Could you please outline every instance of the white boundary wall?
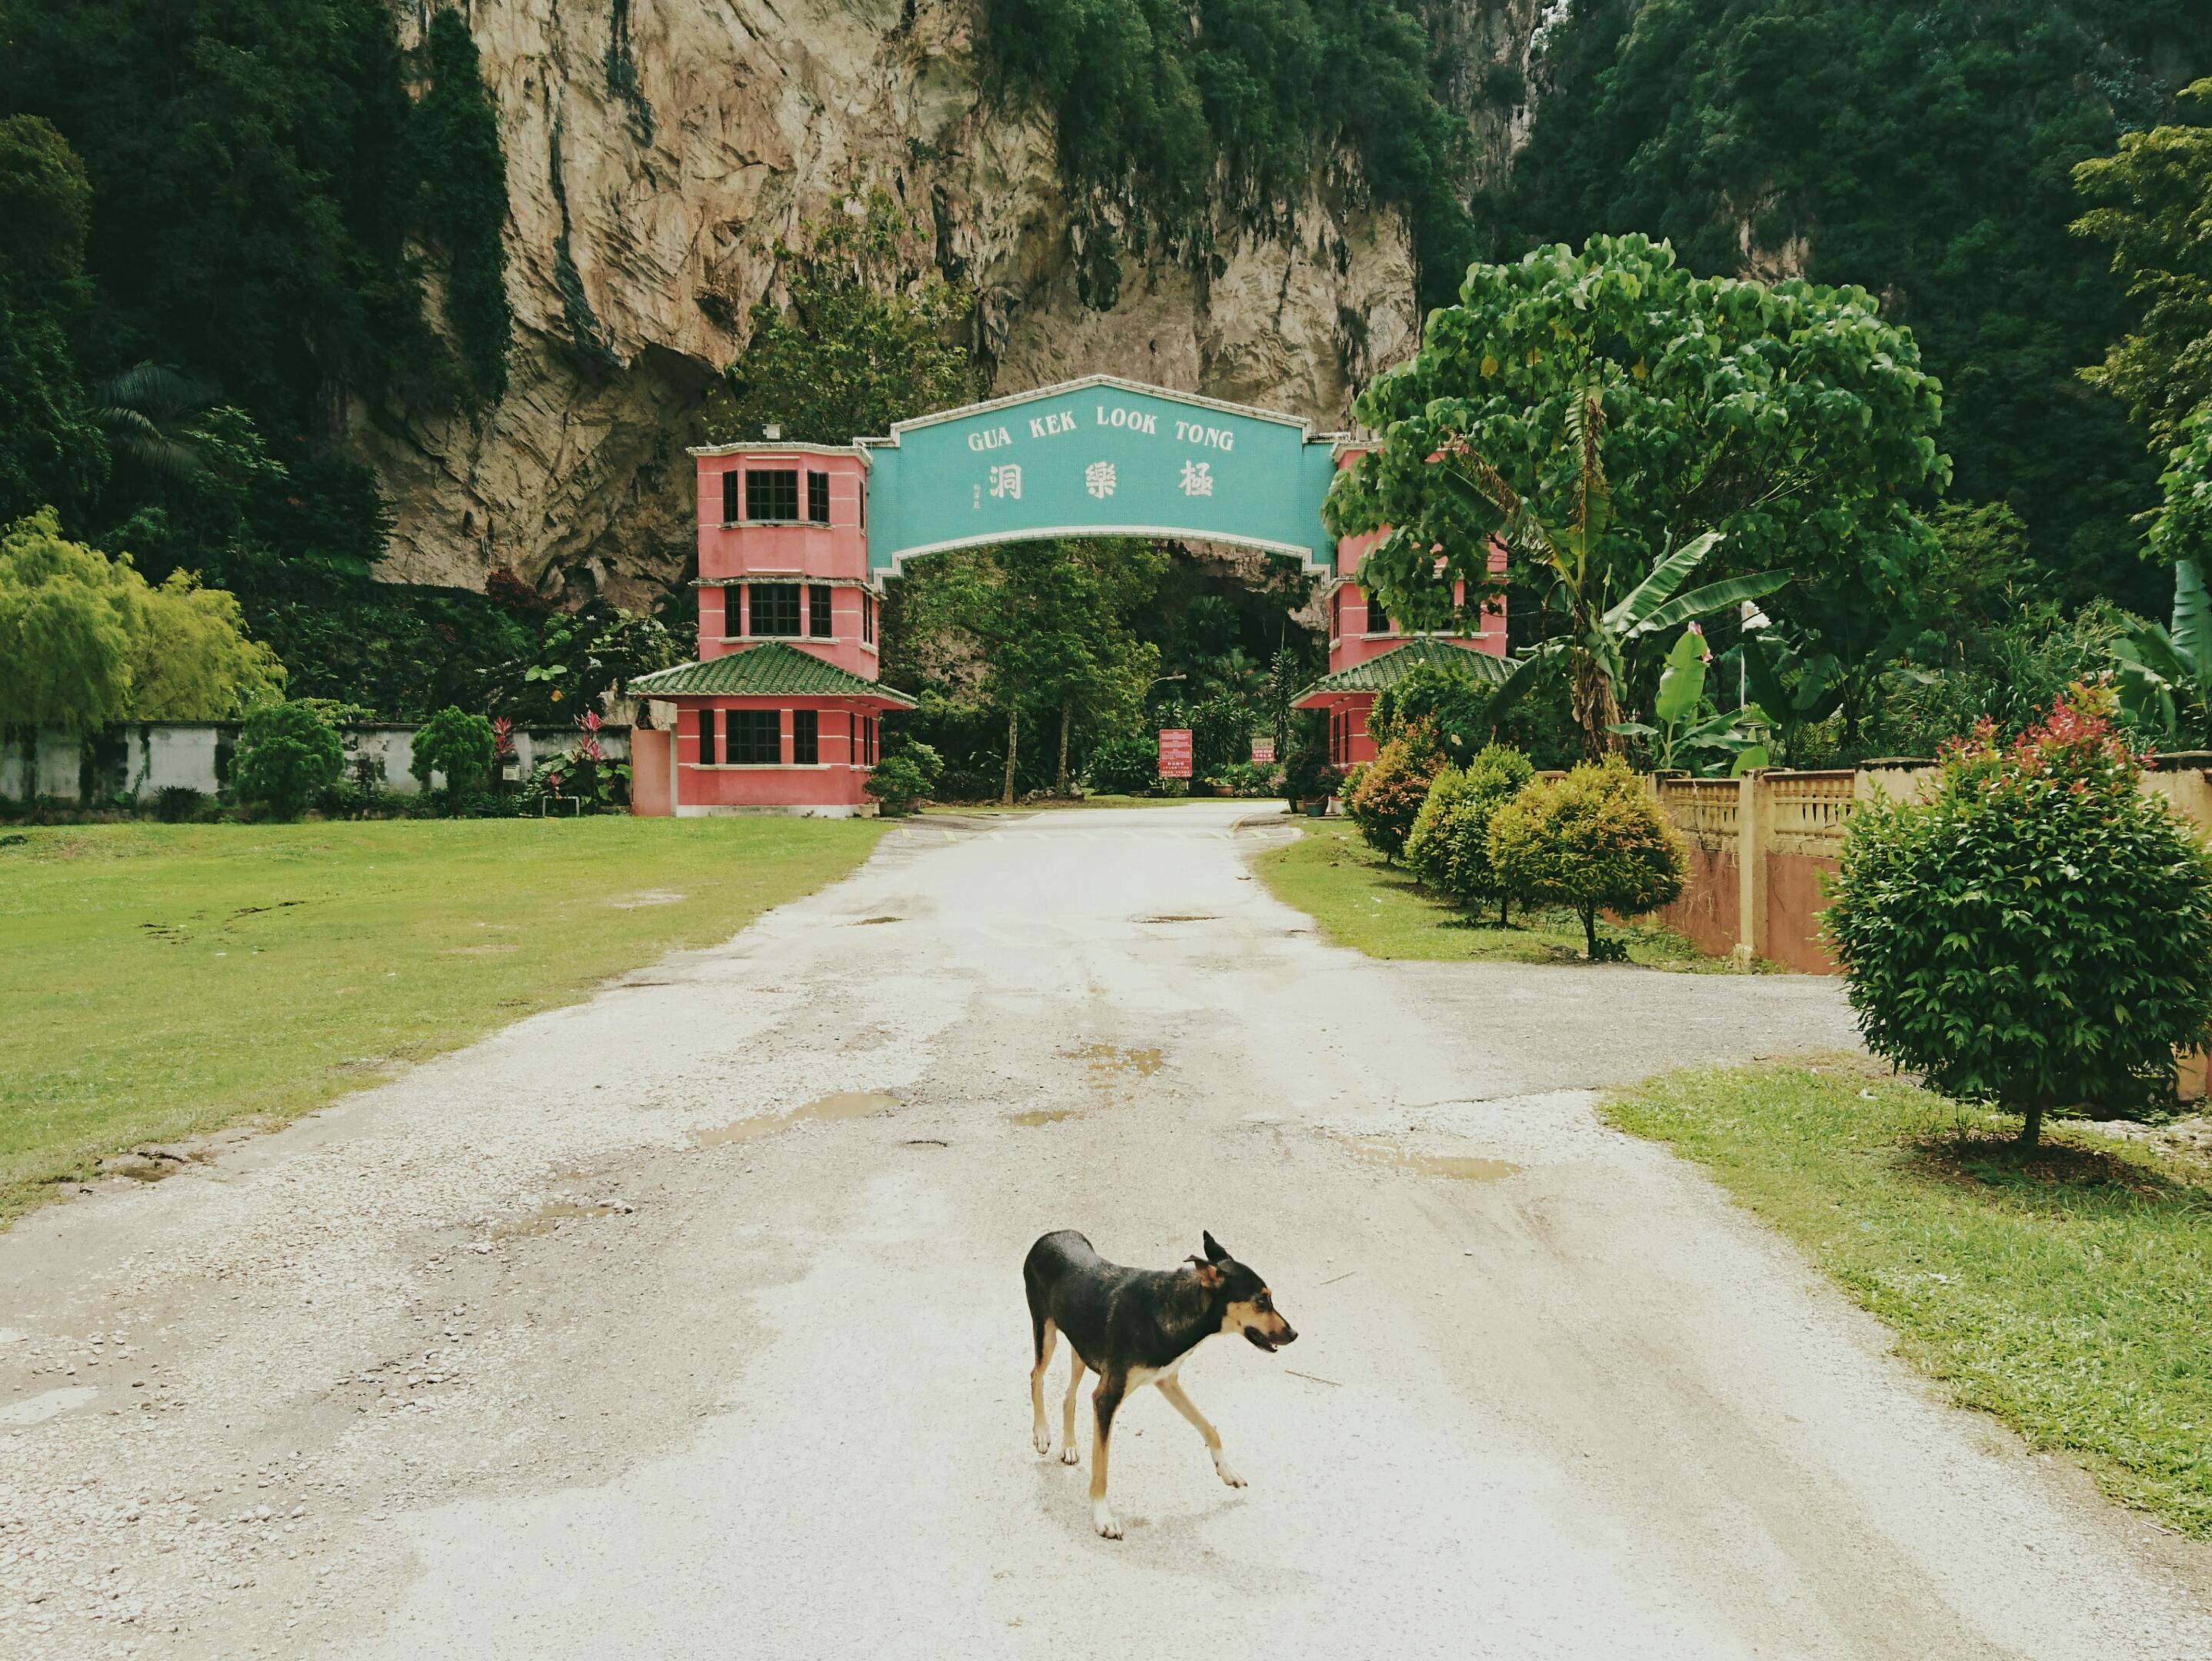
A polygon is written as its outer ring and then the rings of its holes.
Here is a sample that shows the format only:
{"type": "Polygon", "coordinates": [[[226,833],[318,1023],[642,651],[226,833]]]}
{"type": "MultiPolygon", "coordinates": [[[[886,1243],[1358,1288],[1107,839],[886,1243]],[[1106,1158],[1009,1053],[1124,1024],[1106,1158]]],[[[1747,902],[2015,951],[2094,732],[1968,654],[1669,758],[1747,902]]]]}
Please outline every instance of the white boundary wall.
{"type": "MultiPolygon", "coordinates": [[[[196,789],[212,797],[228,782],[239,723],[127,722],[87,739],[52,730],[31,737],[18,730],[0,734],[0,798],[21,804],[37,796],[83,807],[100,807],[125,794],[148,802],[166,787],[196,789]]],[[[340,728],[348,779],[358,779],[365,768],[372,783],[395,795],[414,795],[420,788],[410,771],[415,724],[380,724],[340,728]]],[[[519,762],[514,776],[527,778],[543,757],[568,753],[583,736],[574,729],[516,730],[512,736],[519,762]]],[[[629,728],[609,725],[597,734],[603,752],[611,760],[625,760],[629,752],[629,728]]]]}

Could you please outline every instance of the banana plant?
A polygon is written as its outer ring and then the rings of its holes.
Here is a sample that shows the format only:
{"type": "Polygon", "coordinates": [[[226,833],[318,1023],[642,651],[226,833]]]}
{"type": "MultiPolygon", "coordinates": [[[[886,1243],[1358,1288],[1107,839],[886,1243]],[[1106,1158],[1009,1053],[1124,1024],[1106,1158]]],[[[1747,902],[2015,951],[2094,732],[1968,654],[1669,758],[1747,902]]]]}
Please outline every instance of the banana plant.
{"type": "Polygon", "coordinates": [[[1571,706],[1590,759],[1620,748],[1620,688],[1626,682],[1626,653],[1630,646],[1655,633],[1775,591],[1790,580],[1787,571],[1770,571],[1723,579],[1684,592],[1683,586],[1722,540],[1722,532],[1708,531],[1667,552],[1626,597],[1608,606],[1598,546],[1611,519],[1611,499],[1600,452],[1605,419],[1597,388],[1590,386],[1569,405],[1565,435],[1574,450],[1577,471],[1573,517],[1556,527],[1542,521],[1491,464],[1462,442],[1439,453],[1447,482],[1473,506],[1493,512],[1508,549],[1552,575],[1547,608],[1565,615],[1565,631],[1534,646],[1493,695],[1492,711],[1501,712],[1557,664],[1571,673],[1571,706]]]}
{"type": "Polygon", "coordinates": [[[2122,707],[2141,725],[2170,736],[2181,727],[2179,700],[2189,700],[2199,710],[2212,708],[2212,602],[2196,562],[2185,559],[2175,563],[2175,597],[2171,628],[2146,621],[2113,641],[2109,648],[2116,662],[2115,681],[2122,707]]]}
{"type": "Polygon", "coordinates": [[[1711,653],[1698,627],[1692,622],[1670,651],[1663,668],[1652,712],[1657,726],[1631,721],[1615,723],[1610,730],[1616,734],[1642,737],[1650,743],[1656,767],[1663,771],[1673,771],[1698,755],[1730,761],[1730,777],[1770,764],[1770,752],[1762,730],[1771,724],[1757,706],[1724,712],[1693,725],[1688,723],[1703,700],[1711,653]]]}

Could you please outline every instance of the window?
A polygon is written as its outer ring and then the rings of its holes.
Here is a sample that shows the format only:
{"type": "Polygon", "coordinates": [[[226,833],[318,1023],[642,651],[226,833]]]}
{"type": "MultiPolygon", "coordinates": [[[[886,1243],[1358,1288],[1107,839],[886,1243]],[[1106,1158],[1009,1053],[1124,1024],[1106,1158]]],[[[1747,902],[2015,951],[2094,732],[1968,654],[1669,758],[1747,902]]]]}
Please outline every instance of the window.
{"type": "Polygon", "coordinates": [[[864,590],[861,593],[861,638],[864,642],[872,644],[875,639],[875,603],[872,594],[864,590]]]}
{"type": "Polygon", "coordinates": [[[866,719],[867,753],[868,765],[872,767],[876,765],[878,758],[878,723],[875,718],[871,717],[866,719]]]}
{"type": "Polygon", "coordinates": [[[792,711],[793,766],[814,766],[818,764],[818,743],[819,724],[818,712],[811,709],[800,709],[792,711]]]}
{"type": "Polygon", "coordinates": [[[808,589],[808,633],[811,636],[826,638],[833,635],[832,607],[832,589],[824,585],[810,585],[808,589]]]}
{"type": "Polygon", "coordinates": [[[781,764],[781,712],[777,710],[734,710],[727,712],[728,764],[735,766],[773,766],[781,764]]]}
{"type": "Polygon", "coordinates": [[[755,584],[750,585],[750,633],[756,637],[797,637],[800,633],[800,586],[795,584],[755,584]]]}
{"type": "Polygon", "coordinates": [[[1365,629],[1370,634],[1388,633],[1391,627],[1390,621],[1381,600],[1370,590],[1366,596],[1366,611],[1365,629]]]}
{"type": "Polygon", "coordinates": [[[725,524],[735,524],[739,518],[739,471],[732,469],[721,476],[722,497],[722,519],[725,524]]]}
{"type": "Polygon", "coordinates": [[[756,521],[796,522],[799,517],[798,480],[797,470],[754,470],[745,473],[745,518],[756,521]]]}
{"type": "Polygon", "coordinates": [[[702,709],[697,712],[698,766],[713,766],[717,764],[716,737],[716,712],[712,709],[702,709]]]}
{"type": "Polygon", "coordinates": [[[826,525],[830,522],[830,476],[818,472],[810,472],[807,476],[807,518],[811,523],[826,525]]]}

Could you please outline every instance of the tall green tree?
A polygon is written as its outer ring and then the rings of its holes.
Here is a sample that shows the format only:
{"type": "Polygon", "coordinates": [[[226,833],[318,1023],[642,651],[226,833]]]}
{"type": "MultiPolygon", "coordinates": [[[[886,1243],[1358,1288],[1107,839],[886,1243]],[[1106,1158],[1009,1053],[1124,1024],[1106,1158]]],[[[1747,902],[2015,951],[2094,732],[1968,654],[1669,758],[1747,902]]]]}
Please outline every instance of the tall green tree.
{"type": "Polygon", "coordinates": [[[67,325],[83,306],[82,262],[93,197],[82,161],[53,125],[33,115],[0,116],[0,523],[52,503],[76,507],[93,499],[106,479],[109,457],[105,438],[89,411],[67,337],[67,325]]]}
{"type": "Polygon", "coordinates": [[[1550,584],[1537,597],[1559,607],[1552,625],[1577,637],[1708,532],[1723,550],[1705,568],[1715,579],[1785,570],[1793,579],[1768,608],[1838,662],[1847,722],[1862,714],[1875,671],[1906,633],[1935,541],[1915,506],[1931,503],[1949,475],[1936,441],[1942,403],[1909,331],[1883,321],[1875,299],[1861,290],[1692,276],[1665,244],[1632,235],[1535,250],[1514,264],[1472,267],[1456,306],[1433,314],[1416,357],[1370,384],[1354,405],[1356,419],[1381,435],[1376,449],[1339,475],[1323,512],[1334,535],[1392,530],[1363,563],[1362,578],[1408,627],[1450,626],[1458,583],[1470,608],[1492,588],[1488,547],[1507,521],[1547,528],[1574,567],[1579,599],[1550,584]],[[1602,444],[1602,491],[1593,493],[1591,468],[1602,444]]]}
{"type": "Polygon", "coordinates": [[[761,302],[752,308],[749,343],[709,402],[706,427],[714,442],[759,439],[772,425],[784,439],[834,445],[887,432],[893,422],[965,403],[980,395],[981,381],[960,333],[974,303],[972,291],[927,266],[911,216],[880,186],[856,196],[853,212],[837,211],[807,225],[801,241],[775,249],[782,303],[761,302]]]}
{"type": "Polygon", "coordinates": [[[2141,308],[2140,318],[2082,377],[2120,397],[2132,418],[2148,428],[2154,448],[2163,452],[2179,446],[2190,418],[2212,409],[2212,77],[2195,82],[2181,93],[2178,110],[2188,121],[2121,135],[2116,155],[2081,161],[2072,172],[2076,187],[2096,205],[2074,224],[2076,233],[2112,245],[2112,267],[2141,308]]]}
{"type": "Polygon", "coordinates": [[[1709,276],[1796,272],[1822,283],[1861,285],[1878,297],[1884,318],[1909,326],[1946,394],[1946,438],[1963,496],[2008,503],[2026,523],[2045,586],[2071,604],[2104,592],[2142,609],[2161,604],[2158,579],[2136,559],[2130,520],[2154,500],[2156,469],[2113,405],[2085,396],[2076,373],[2131,326],[2131,304],[2094,246],[2067,233],[2081,207],[2068,178],[2075,162],[2111,153],[2119,135],[2165,119],[2175,87],[2212,70],[2212,39],[2201,0],[1577,0],[1540,37],[1534,127],[1487,220],[1500,226],[1500,254],[1603,231],[1669,237],[1691,270],[1709,276]]]}

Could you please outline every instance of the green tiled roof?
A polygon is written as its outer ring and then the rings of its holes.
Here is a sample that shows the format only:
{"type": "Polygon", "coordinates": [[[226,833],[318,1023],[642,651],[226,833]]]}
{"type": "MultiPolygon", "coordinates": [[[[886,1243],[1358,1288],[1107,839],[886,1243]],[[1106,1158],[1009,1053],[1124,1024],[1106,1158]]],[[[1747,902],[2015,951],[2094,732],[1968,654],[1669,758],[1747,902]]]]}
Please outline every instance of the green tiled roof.
{"type": "Polygon", "coordinates": [[[915,701],[905,694],[862,677],[793,646],[772,641],[757,644],[716,658],[679,665],[632,680],[628,689],[632,695],[653,698],[693,695],[742,696],[868,696],[909,708],[915,701]]]}
{"type": "Polygon", "coordinates": [[[1297,701],[1302,705],[1309,699],[1338,694],[1379,692],[1394,684],[1418,665],[1431,664],[1492,686],[1503,682],[1514,667],[1507,659],[1435,638],[1416,637],[1395,648],[1319,680],[1302,693],[1297,701]]]}

